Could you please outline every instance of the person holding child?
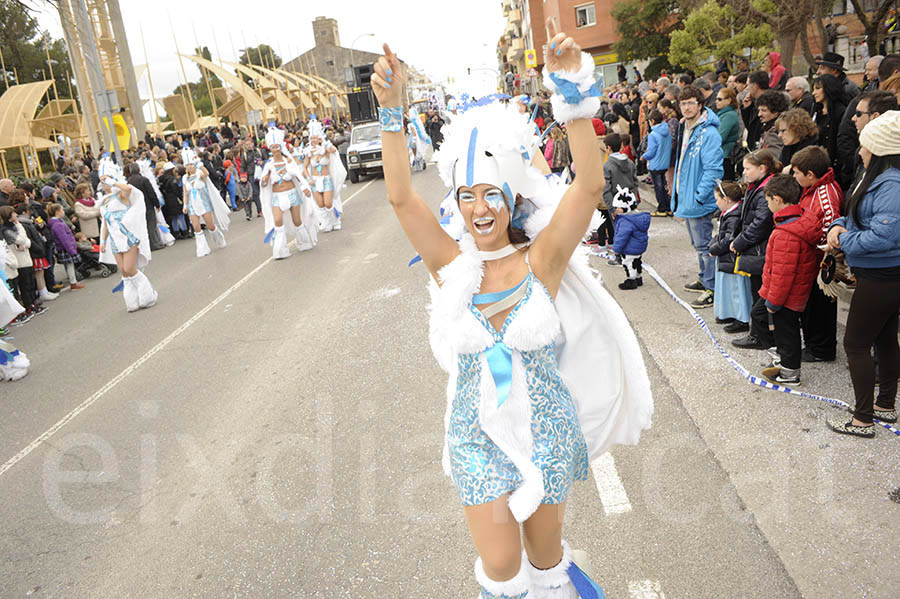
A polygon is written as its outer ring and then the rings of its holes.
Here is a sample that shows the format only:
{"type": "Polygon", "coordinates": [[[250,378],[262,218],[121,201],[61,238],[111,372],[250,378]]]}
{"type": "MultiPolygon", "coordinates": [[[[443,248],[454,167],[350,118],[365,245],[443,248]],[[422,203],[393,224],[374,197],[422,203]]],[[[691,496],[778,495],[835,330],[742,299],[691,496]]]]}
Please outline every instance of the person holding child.
{"type": "Polygon", "coordinates": [[[90,184],[83,183],[76,186],[74,193],[75,195],[75,203],[74,207],[75,213],[78,218],[80,229],[87,237],[99,239],[100,233],[100,209],[94,198],[90,184]]]}
{"type": "Polygon", "coordinates": [[[782,384],[800,384],[801,352],[801,320],[818,271],[819,257],[816,247],[820,232],[813,219],[803,218],[803,209],[799,206],[801,187],[790,175],[774,175],[765,187],[765,196],[775,224],[767,245],[762,287],[759,293],[760,299],[754,304],[751,315],[756,336],[777,347],[777,358],[761,372],[771,382],[782,384]]]}
{"type": "MultiPolygon", "coordinates": [[[[798,151],[793,157],[790,165],[794,178],[803,188],[800,204],[804,211],[804,217],[811,220],[820,233],[817,246],[825,246],[827,232],[835,220],[840,217],[843,200],[843,193],[836,180],[829,156],[822,146],[811,146],[798,151]]],[[[837,301],[825,294],[818,285],[814,285],[803,316],[803,334],[806,345],[802,355],[803,362],[830,362],[835,360],[837,343],[837,301]]],[[[820,250],[818,254],[820,263],[823,255],[820,250]]]]}
{"type": "Polygon", "coordinates": [[[866,437],[875,437],[874,419],[891,423],[898,421],[895,402],[900,364],[900,348],[897,336],[900,304],[900,204],[897,200],[900,195],[900,111],[888,111],[868,123],[861,132],[859,154],[865,169],[863,177],[850,193],[846,207],[846,216],[836,220],[827,233],[828,248],[842,251],[858,283],[850,306],[844,340],[856,402],[852,417],[846,415],[834,416],[828,420],[828,426],[837,433],[866,437]],[[875,367],[870,351],[874,344],[878,353],[879,391],[877,401],[873,398],[875,383],[875,367]]]}

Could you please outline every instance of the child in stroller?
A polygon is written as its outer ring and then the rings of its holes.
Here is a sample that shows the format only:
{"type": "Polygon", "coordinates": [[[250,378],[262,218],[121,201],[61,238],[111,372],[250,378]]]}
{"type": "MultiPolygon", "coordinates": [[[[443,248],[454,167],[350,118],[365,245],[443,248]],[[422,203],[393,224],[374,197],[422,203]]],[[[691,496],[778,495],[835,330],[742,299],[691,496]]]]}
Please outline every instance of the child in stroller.
{"type": "Polygon", "coordinates": [[[106,278],[117,271],[117,267],[114,265],[104,264],[99,261],[99,254],[100,250],[99,245],[95,244],[83,233],[76,233],[75,236],[77,250],[82,262],[77,267],[77,274],[82,278],[89,278],[93,271],[99,271],[102,278],[106,278]]]}

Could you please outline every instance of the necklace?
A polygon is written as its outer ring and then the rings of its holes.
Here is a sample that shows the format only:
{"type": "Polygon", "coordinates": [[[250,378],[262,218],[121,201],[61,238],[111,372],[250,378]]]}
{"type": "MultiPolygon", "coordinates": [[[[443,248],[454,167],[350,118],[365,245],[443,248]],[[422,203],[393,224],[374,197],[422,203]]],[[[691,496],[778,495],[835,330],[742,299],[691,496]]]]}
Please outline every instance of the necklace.
{"type": "Polygon", "coordinates": [[[511,244],[509,244],[504,247],[497,250],[489,251],[483,251],[479,250],[479,255],[483,261],[493,261],[502,259],[515,253],[519,250],[511,244]]]}

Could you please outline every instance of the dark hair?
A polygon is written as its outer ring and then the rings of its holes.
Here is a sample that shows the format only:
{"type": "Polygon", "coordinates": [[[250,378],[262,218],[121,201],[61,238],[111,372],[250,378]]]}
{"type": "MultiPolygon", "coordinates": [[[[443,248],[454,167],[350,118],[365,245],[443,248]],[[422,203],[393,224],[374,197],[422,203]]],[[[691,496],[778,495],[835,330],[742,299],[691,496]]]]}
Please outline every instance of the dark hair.
{"type": "Polygon", "coordinates": [[[622,145],[622,137],[617,133],[611,133],[606,135],[603,139],[604,143],[607,147],[607,148],[613,152],[620,152],[622,145]]]}
{"type": "Polygon", "coordinates": [[[748,80],[748,73],[744,72],[741,72],[736,75],[735,76],[735,82],[742,84],[747,84],[748,80]]]}
{"type": "Polygon", "coordinates": [[[760,95],[756,101],[756,107],[764,106],[768,108],[771,112],[779,114],[785,112],[789,109],[788,101],[784,93],[776,90],[767,90],[760,95]]]}
{"type": "Polygon", "coordinates": [[[791,165],[804,174],[811,172],[817,177],[822,178],[831,166],[831,161],[827,152],[822,146],[809,146],[800,150],[794,154],[791,160],[791,165]]]}
{"type": "Polygon", "coordinates": [[[129,177],[131,176],[140,174],[140,167],[135,162],[131,162],[125,166],[124,170],[124,174],[129,177]]]}
{"type": "Polygon", "coordinates": [[[612,112],[617,116],[623,118],[631,123],[631,118],[623,103],[618,102],[614,102],[611,107],[612,112]]]}
{"type": "Polygon", "coordinates": [[[700,89],[696,87],[692,86],[688,86],[683,89],[682,90],[678,100],[681,101],[692,99],[696,99],[698,103],[702,105],[704,99],[700,89]]]}
{"type": "Polygon", "coordinates": [[[774,155],[771,150],[765,149],[759,149],[745,155],[743,160],[748,161],[755,166],[762,165],[766,167],[768,173],[777,173],[781,171],[783,167],[782,163],[774,155]]]}
{"type": "Polygon", "coordinates": [[[683,83],[687,86],[691,85],[693,81],[692,77],[687,74],[683,74],[678,77],[678,82],[683,83]]]}
{"type": "Polygon", "coordinates": [[[824,74],[817,77],[813,82],[813,87],[821,87],[823,90],[830,109],[835,107],[838,104],[846,106],[847,102],[843,84],[836,76],[829,74],[824,74]]]}
{"type": "Polygon", "coordinates": [[[659,109],[655,109],[650,112],[648,117],[649,121],[653,124],[657,124],[662,123],[665,119],[663,115],[659,109]]]}
{"type": "Polygon", "coordinates": [[[24,182],[19,185],[19,188],[26,192],[27,193],[33,193],[35,189],[34,185],[32,183],[28,182],[24,182]]]}
{"type": "Polygon", "coordinates": [[[0,222],[7,223],[11,221],[11,217],[15,212],[12,206],[6,205],[0,207],[0,222]]]}
{"type": "Polygon", "coordinates": [[[712,90],[712,86],[708,80],[702,77],[693,82],[691,85],[701,90],[708,91],[712,90]]]}
{"type": "Polygon", "coordinates": [[[31,211],[29,205],[24,202],[14,204],[14,210],[17,214],[21,215],[26,212],[31,211]]]}
{"type": "Polygon", "coordinates": [[[8,200],[10,205],[14,205],[18,203],[26,201],[26,194],[24,190],[20,189],[16,189],[10,192],[8,200]]]}
{"type": "Polygon", "coordinates": [[[623,147],[626,146],[630,146],[631,144],[631,135],[627,133],[625,133],[621,135],[622,139],[622,143],[623,147]]]}
{"type": "Polygon", "coordinates": [[[860,225],[860,218],[859,213],[861,204],[865,194],[876,178],[887,170],[892,168],[900,170],[900,154],[890,154],[892,155],[878,156],[872,155],[869,165],[865,170],[862,180],[849,197],[846,208],[846,214],[851,215],[857,225],[860,225]]]}
{"type": "Polygon", "coordinates": [[[715,191],[732,201],[739,202],[742,200],[745,190],[742,185],[732,181],[721,181],[716,184],[715,191]]]}
{"type": "Polygon", "coordinates": [[[868,100],[868,109],[870,113],[877,113],[882,114],[887,111],[898,110],[898,102],[896,96],[891,92],[884,90],[875,90],[862,93],[859,97],[859,101],[868,100]]]}
{"type": "Polygon", "coordinates": [[[900,54],[891,54],[884,57],[879,66],[878,71],[878,77],[881,82],[887,79],[896,71],[900,71],[900,54]]]}
{"type": "Polygon", "coordinates": [[[758,87],[763,90],[769,90],[769,74],[763,71],[755,71],[750,73],[748,77],[748,84],[754,84],[758,87]]]}
{"type": "Polygon", "coordinates": [[[790,175],[779,174],[772,177],[765,186],[765,196],[770,197],[779,196],[785,204],[797,204],[802,193],[802,189],[795,179],[790,175]]]}

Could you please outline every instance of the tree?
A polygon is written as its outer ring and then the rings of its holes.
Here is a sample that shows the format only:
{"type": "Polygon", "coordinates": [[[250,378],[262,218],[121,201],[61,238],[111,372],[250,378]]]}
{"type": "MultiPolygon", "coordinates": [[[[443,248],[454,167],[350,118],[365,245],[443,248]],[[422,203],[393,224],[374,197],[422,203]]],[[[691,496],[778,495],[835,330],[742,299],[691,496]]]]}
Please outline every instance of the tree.
{"type": "Polygon", "coordinates": [[[614,5],[612,15],[616,22],[616,27],[620,40],[613,45],[621,61],[640,60],[668,55],[670,34],[681,27],[681,19],[678,0],[624,0],[614,5]]]}
{"type": "MultiPolygon", "coordinates": [[[[738,14],[745,15],[749,18],[768,25],[772,28],[782,56],[782,64],[789,69],[792,65],[796,43],[799,38],[806,40],[808,23],[813,20],[817,12],[817,5],[831,4],[831,0],[795,0],[785,1],[765,0],[727,0],[726,4],[735,10],[738,14]]],[[[807,42],[802,49],[808,62],[812,62],[812,57],[807,42]]]]}
{"type": "MultiPolygon", "coordinates": [[[[17,73],[19,83],[28,83],[49,79],[51,73],[46,56],[49,51],[58,92],[62,95],[67,95],[71,82],[68,77],[72,70],[64,41],[60,39],[53,40],[47,32],[40,30],[37,22],[25,4],[16,0],[0,0],[0,22],[4,23],[0,31],[0,46],[6,67],[5,77],[7,85],[15,85],[17,73]]],[[[5,91],[5,84],[0,91],[5,91]]]]}
{"type": "Polygon", "coordinates": [[[774,37],[770,26],[766,23],[760,24],[753,23],[741,18],[730,6],[718,4],[715,0],[708,0],[705,4],[690,13],[683,22],[684,29],[672,31],[668,59],[673,66],[700,72],[704,66],[716,59],[724,59],[729,60],[745,54],[745,48],[751,48],[751,56],[756,48],[756,60],[771,45],[774,37]]]}
{"type": "MultiPolygon", "coordinates": [[[[255,65],[267,68],[279,68],[282,64],[282,60],[268,44],[260,44],[259,46],[253,47],[248,47],[241,50],[239,60],[240,64],[247,65],[255,65]]],[[[245,82],[249,83],[250,78],[242,74],[241,75],[245,82]]]]}
{"type": "Polygon", "coordinates": [[[865,12],[860,0],[851,0],[857,18],[865,28],[870,57],[879,54],[881,41],[887,32],[886,18],[891,8],[897,4],[897,0],[880,0],[875,9],[871,12],[871,16],[865,12]]]}

